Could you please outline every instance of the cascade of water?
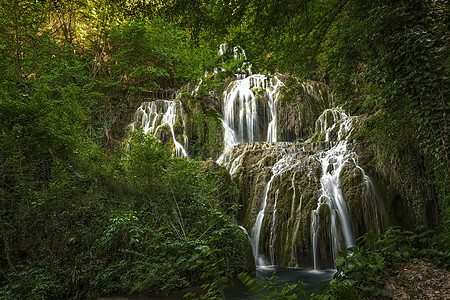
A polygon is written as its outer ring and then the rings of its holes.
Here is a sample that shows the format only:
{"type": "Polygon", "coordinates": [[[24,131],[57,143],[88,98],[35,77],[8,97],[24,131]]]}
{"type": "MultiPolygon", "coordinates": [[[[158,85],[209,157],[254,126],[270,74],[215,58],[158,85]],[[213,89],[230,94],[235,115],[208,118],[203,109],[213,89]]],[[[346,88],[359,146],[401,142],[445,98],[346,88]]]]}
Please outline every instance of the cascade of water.
{"type": "MultiPolygon", "coordinates": [[[[222,121],[224,129],[224,153],[234,145],[249,142],[259,141],[276,142],[276,105],[279,95],[279,89],[283,85],[279,79],[275,76],[268,79],[265,75],[257,74],[241,79],[233,81],[228,87],[224,93],[223,112],[223,117],[222,121]]],[[[222,156],[217,162],[222,162],[222,156]]]]}
{"type": "MultiPolygon", "coordinates": [[[[239,46],[234,46],[231,51],[235,60],[244,60],[247,58],[246,55],[245,50],[243,49],[239,46]]],[[[221,56],[225,55],[230,48],[226,45],[228,44],[221,44],[219,47],[218,55],[221,56]]]]}
{"type": "MultiPolygon", "coordinates": [[[[251,240],[255,261],[257,267],[261,266],[265,266],[268,264],[263,255],[260,254],[259,250],[260,238],[261,230],[266,209],[268,196],[270,191],[273,180],[277,177],[281,177],[284,173],[292,169],[298,165],[301,161],[296,160],[294,155],[290,155],[290,154],[286,152],[281,159],[276,162],[272,167],[272,175],[270,179],[267,183],[265,187],[260,210],[258,214],[252,230],[251,240]]],[[[272,226],[272,231],[274,227],[276,219],[276,202],[278,197],[279,189],[274,192],[275,201],[273,209],[272,226]]],[[[271,257],[271,262],[274,263],[274,257],[271,257]]]]}
{"type": "Polygon", "coordinates": [[[357,165],[354,159],[354,153],[347,150],[347,142],[345,139],[351,129],[352,119],[339,108],[325,110],[321,115],[316,122],[316,131],[320,134],[325,134],[325,140],[337,142],[331,149],[318,153],[318,160],[320,161],[322,169],[322,175],[320,180],[321,186],[321,194],[318,200],[317,207],[312,213],[311,235],[313,251],[314,269],[318,268],[317,256],[318,258],[317,243],[319,223],[319,211],[322,205],[328,205],[331,212],[330,219],[331,222],[330,227],[331,245],[333,260],[336,258],[338,251],[338,234],[336,221],[336,217],[338,218],[344,239],[346,248],[353,246],[355,242],[350,216],[345,199],[340,184],[340,175],[344,166],[350,161],[357,165]],[[337,134],[333,135],[331,134],[337,130],[337,134]]]}
{"type": "Polygon", "coordinates": [[[336,223],[335,217],[337,216],[339,220],[346,248],[354,245],[354,238],[350,216],[343,193],[340,186],[340,174],[343,167],[353,156],[352,152],[347,151],[346,146],[346,141],[342,141],[327,151],[319,153],[319,158],[322,168],[322,176],[320,180],[321,184],[321,194],[318,201],[317,207],[312,213],[312,237],[314,264],[314,268],[317,269],[317,237],[319,225],[319,210],[322,205],[328,205],[331,211],[331,220],[330,233],[332,241],[333,260],[338,251],[336,223]]]}
{"type": "Polygon", "coordinates": [[[333,141],[331,140],[339,141],[344,140],[351,129],[352,125],[353,118],[348,116],[342,109],[338,108],[333,108],[331,109],[326,109],[319,117],[316,121],[316,134],[325,134],[325,141],[333,141]],[[336,130],[338,132],[333,135],[336,130]],[[339,126],[339,128],[336,127],[339,126]]]}
{"type": "Polygon", "coordinates": [[[168,127],[175,150],[175,156],[187,156],[186,148],[188,140],[186,134],[186,127],[184,118],[182,105],[180,101],[158,100],[150,102],[143,102],[137,110],[135,114],[135,121],[132,125],[133,130],[137,123],[139,124],[145,134],[152,134],[157,137],[159,133],[168,127]],[[179,138],[182,137],[184,146],[178,141],[176,131],[177,131],[179,138]]]}
{"type": "Polygon", "coordinates": [[[193,97],[197,96],[202,83],[203,83],[203,79],[201,77],[198,83],[192,91],[191,94],[192,98],[193,97]]]}
{"type": "Polygon", "coordinates": [[[225,164],[231,175],[242,172],[253,158],[247,154],[253,152],[261,158],[261,167],[270,169],[271,175],[264,188],[259,210],[249,235],[257,268],[281,262],[292,266],[305,265],[307,258],[302,258],[299,253],[305,254],[305,249],[298,246],[299,239],[306,240],[303,233],[306,228],[310,228],[310,240],[312,247],[312,257],[315,269],[329,265],[336,257],[339,249],[353,246],[355,242],[354,231],[350,215],[341,185],[340,178],[343,169],[360,171],[362,182],[368,191],[362,191],[361,213],[370,216],[370,220],[357,225],[369,228],[374,223],[382,229],[382,224],[375,204],[368,202],[373,202],[374,187],[370,179],[356,162],[356,154],[348,149],[347,139],[351,131],[355,118],[349,116],[339,108],[325,110],[316,122],[316,140],[318,135],[320,140],[328,142],[322,145],[328,148],[320,151],[311,143],[298,144],[283,142],[274,142],[276,138],[276,118],[275,107],[277,94],[272,98],[266,89],[265,94],[274,107],[268,111],[274,111],[273,115],[269,114],[266,139],[274,143],[247,143],[258,135],[251,129],[260,120],[255,117],[255,95],[250,87],[258,87],[263,90],[272,85],[264,76],[254,76],[236,81],[224,94],[224,119],[226,151],[217,162],[225,164]],[[311,201],[303,196],[306,181],[320,186],[316,208],[311,211],[311,223],[304,228],[305,220],[301,201],[311,201]],[[283,223],[277,222],[277,206],[283,200],[283,223]],[[288,177],[291,182],[289,189],[284,182],[288,177]],[[291,247],[281,255],[276,251],[291,247]],[[323,248],[331,254],[319,255],[323,248]],[[286,202],[287,193],[292,198],[291,202],[286,202]],[[286,203],[291,203],[290,209],[286,209],[286,203]],[[270,124],[274,120],[273,132],[270,124]],[[264,223],[264,217],[271,218],[264,223]],[[315,171],[319,163],[320,171],[315,171]],[[246,145],[231,147],[243,143],[246,145]],[[269,249],[262,249],[265,244],[269,249]],[[277,231],[284,230],[282,235],[277,231]],[[271,159],[275,163],[268,163],[271,159]],[[265,156],[270,160],[264,160],[265,156]],[[265,254],[270,255],[266,259],[265,254]],[[287,210],[290,214],[286,215],[287,210]]]}
{"type": "Polygon", "coordinates": [[[277,174],[274,174],[266,185],[265,188],[261,208],[258,214],[254,225],[252,230],[251,241],[256,266],[263,266],[267,265],[263,255],[260,255],[259,250],[259,243],[262,224],[264,216],[267,203],[267,198],[270,187],[273,180],[277,174]]]}
{"type": "Polygon", "coordinates": [[[276,142],[277,140],[277,130],[276,123],[277,125],[276,107],[277,99],[278,101],[279,92],[278,88],[281,82],[277,79],[279,78],[274,77],[276,81],[274,84],[272,77],[270,80],[270,84],[269,86],[274,88],[271,88],[267,89],[268,103],[270,115],[271,118],[268,127],[268,129],[266,141],[269,142],[276,142]]]}
{"type": "Polygon", "coordinates": [[[366,211],[364,212],[365,218],[366,223],[371,225],[376,233],[382,233],[385,225],[382,217],[382,213],[381,208],[383,206],[376,189],[374,183],[370,177],[366,174],[365,170],[358,165],[355,160],[353,160],[354,164],[360,171],[363,177],[363,182],[364,180],[366,190],[363,191],[367,198],[374,197],[373,201],[367,201],[366,211]]]}

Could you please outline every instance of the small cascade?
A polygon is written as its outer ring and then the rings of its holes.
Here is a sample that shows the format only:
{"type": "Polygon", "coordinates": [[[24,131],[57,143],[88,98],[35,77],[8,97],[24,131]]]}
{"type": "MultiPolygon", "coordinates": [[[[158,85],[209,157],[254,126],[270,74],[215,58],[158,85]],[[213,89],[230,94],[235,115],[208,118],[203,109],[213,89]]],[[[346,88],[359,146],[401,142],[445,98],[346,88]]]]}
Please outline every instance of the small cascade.
{"type": "MultiPolygon", "coordinates": [[[[318,250],[317,245],[318,233],[320,225],[320,211],[323,205],[327,205],[329,210],[331,250],[333,263],[337,255],[339,249],[338,222],[345,246],[347,248],[354,246],[355,242],[354,232],[350,215],[344,195],[341,188],[341,173],[344,167],[349,164],[353,165],[361,172],[365,185],[369,189],[371,194],[376,194],[373,184],[370,178],[358,164],[355,159],[356,155],[355,153],[347,149],[347,137],[352,128],[353,118],[349,116],[339,108],[325,110],[318,119],[316,123],[316,134],[321,135],[326,141],[333,142],[332,146],[329,150],[318,153],[316,158],[321,162],[322,175],[320,180],[321,186],[320,194],[317,204],[317,208],[312,212],[311,235],[313,251],[314,269],[318,269],[318,250]]],[[[378,220],[371,222],[376,227],[380,222],[378,220]]]]}
{"type": "Polygon", "coordinates": [[[188,140],[186,134],[186,127],[182,105],[180,101],[158,100],[150,102],[143,102],[137,110],[135,114],[135,121],[130,125],[133,131],[137,127],[142,129],[145,134],[151,134],[160,140],[165,144],[172,143],[175,150],[175,156],[187,156],[187,151],[186,151],[188,140]]]}
{"type": "MultiPolygon", "coordinates": [[[[223,118],[222,122],[224,127],[224,153],[235,145],[243,143],[261,141],[276,142],[276,105],[279,95],[279,89],[283,85],[279,79],[275,76],[269,78],[264,75],[258,74],[233,81],[228,87],[224,93],[223,108],[223,118]]],[[[222,162],[220,158],[218,161],[222,162]]]]}
{"type": "Polygon", "coordinates": [[[312,213],[312,222],[311,229],[314,263],[314,269],[318,269],[317,255],[317,242],[320,218],[319,213],[322,205],[327,205],[330,211],[330,218],[331,222],[330,229],[332,256],[334,262],[338,252],[338,232],[336,226],[336,218],[339,220],[346,248],[353,246],[355,242],[350,216],[344,196],[340,186],[340,174],[343,167],[348,161],[353,159],[354,153],[346,150],[346,141],[342,141],[329,150],[318,154],[318,159],[320,160],[322,168],[322,176],[320,180],[321,186],[320,195],[317,204],[317,208],[312,213]]]}
{"type": "Polygon", "coordinates": [[[353,118],[348,116],[342,109],[338,108],[331,109],[327,109],[321,114],[317,120],[315,125],[316,127],[315,131],[317,135],[321,136],[326,141],[342,141],[346,139],[352,128],[352,124],[353,118]]]}
{"type": "Polygon", "coordinates": [[[322,175],[320,180],[321,188],[316,209],[312,211],[311,234],[313,253],[314,270],[319,268],[318,259],[318,249],[317,244],[320,221],[320,212],[322,205],[327,205],[329,211],[330,233],[332,262],[334,262],[339,249],[337,223],[338,219],[346,248],[353,246],[355,242],[350,216],[345,199],[340,184],[340,177],[343,166],[351,160],[354,162],[354,153],[347,150],[347,142],[345,139],[351,128],[352,120],[348,115],[339,108],[326,109],[319,117],[316,122],[316,134],[322,136],[325,140],[338,143],[328,150],[317,154],[317,159],[321,162],[322,175]]]}
{"type": "Polygon", "coordinates": [[[250,241],[252,241],[250,236],[246,229],[242,225],[238,225],[236,222],[235,220],[236,225],[237,224],[238,228],[240,228],[244,233],[247,237],[250,243],[252,242],[250,241]]]}
{"type": "Polygon", "coordinates": [[[259,249],[259,244],[261,229],[267,203],[267,198],[270,187],[275,176],[274,174],[267,184],[264,191],[264,196],[263,196],[261,208],[258,214],[254,225],[252,230],[251,239],[251,243],[255,260],[255,264],[258,268],[258,266],[263,266],[268,265],[263,255],[261,255],[259,249]]]}
{"type": "MultiPolygon", "coordinates": [[[[219,48],[218,55],[222,57],[222,64],[230,60],[240,61],[240,66],[234,71],[238,72],[235,75],[237,79],[244,79],[250,75],[252,75],[251,64],[247,61],[247,57],[244,49],[239,46],[235,46],[232,48],[227,46],[227,44],[221,44],[219,48]]],[[[215,72],[226,71],[226,69],[222,67],[217,67],[219,68],[215,68],[215,72]]]]}

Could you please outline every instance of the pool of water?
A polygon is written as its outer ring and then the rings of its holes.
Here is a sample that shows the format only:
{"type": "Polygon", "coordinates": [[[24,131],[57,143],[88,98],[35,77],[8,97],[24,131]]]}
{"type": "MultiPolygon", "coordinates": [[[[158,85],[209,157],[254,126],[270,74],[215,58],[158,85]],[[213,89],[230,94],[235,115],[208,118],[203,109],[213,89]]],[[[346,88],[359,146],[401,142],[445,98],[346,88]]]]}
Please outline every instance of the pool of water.
{"type": "MultiPolygon", "coordinates": [[[[269,281],[280,290],[284,287],[286,283],[293,284],[303,281],[303,288],[309,296],[312,293],[321,294],[326,287],[336,272],[336,269],[320,270],[303,269],[272,266],[267,267],[261,267],[256,270],[256,277],[259,278],[265,277],[270,279],[274,274],[275,276],[269,281]]],[[[247,287],[245,287],[240,281],[236,281],[225,290],[225,300],[252,299],[261,299],[261,296],[254,292],[249,292],[247,287]]]]}

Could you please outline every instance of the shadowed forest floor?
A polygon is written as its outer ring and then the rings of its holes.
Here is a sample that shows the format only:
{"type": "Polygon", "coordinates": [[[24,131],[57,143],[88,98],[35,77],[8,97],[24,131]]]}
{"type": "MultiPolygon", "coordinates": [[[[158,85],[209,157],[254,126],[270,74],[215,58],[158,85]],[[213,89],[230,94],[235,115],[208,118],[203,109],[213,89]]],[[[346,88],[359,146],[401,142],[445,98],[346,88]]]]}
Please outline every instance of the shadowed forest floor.
{"type": "Polygon", "coordinates": [[[406,299],[450,299],[450,272],[437,268],[432,264],[419,259],[413,259],[406,263],[399,264],[396,266],[397,274],[387,279],[385,287],[388,291],[392,292],[393,299],[401,300],[406,299]]]}

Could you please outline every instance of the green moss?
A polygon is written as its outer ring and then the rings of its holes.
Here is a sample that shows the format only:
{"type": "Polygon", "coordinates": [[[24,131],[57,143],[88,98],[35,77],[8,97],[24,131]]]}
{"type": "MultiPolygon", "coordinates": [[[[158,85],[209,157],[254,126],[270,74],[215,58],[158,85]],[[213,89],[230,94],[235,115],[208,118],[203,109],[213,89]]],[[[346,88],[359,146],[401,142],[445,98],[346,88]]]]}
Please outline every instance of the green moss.
{"type": "Polygon", "coordinates": [[[332,259],[329,255],[330,235],[331,221],[330,216],[331,218],[331,212],[330,207],[326,204],[322,204],[319,209],[319,221],[318,236],[318,240],[319,254],[320,258],[326,261],[332,259]]]}
{"type": "Polygon", "coordinates": [[[164,125],[159,126],[154,133],[155,137],[162,142],[162,144],[166,145],[167,143],[172,149],[174,146],[173,139],[172,135],[171,130],[168,124],[164,124],[164,125]]]}
{"type": "Polygon", "coordinates": [[[198,136],[200,142],[204,142],[205,128],[204,119],[203,110],[201,106],[199,106],[196,113],[194,117],[194,121],[196,125],[197,136],[198,136]]]}
{"type": "Polygon", "coordinates": [[[216,121],[212,120],[208,120],[207,122],[208,134],[208,142],[210,149],[215,149],[216,147],[216,140],[218,131],[217,128],[218,127],[216,121]]]}

